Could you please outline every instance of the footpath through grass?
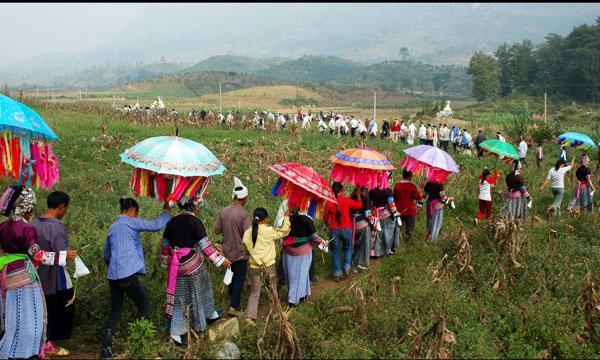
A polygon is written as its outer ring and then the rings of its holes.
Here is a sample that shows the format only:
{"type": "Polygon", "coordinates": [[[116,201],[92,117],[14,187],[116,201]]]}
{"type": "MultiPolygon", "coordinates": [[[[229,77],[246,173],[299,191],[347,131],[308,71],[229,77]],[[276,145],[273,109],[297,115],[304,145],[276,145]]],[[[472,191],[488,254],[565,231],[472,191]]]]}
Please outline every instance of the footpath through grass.
{"type": "MultiPolygon", "coordinates": [[[[417,234],[411,243],[402,242],[400,250],[393,256],[378,260],[370,273],[356,275],[335,287],[321,285],[322,291],[291,313],[290,320],[298,333],[305,357],[338,358],[425,357],[428,337],[421,338],[422,348],[416,353],[410,351],[418,335],[423,335],[442,317],[447,329],[455,334],[456,342],[445,346],[454,357],[596,357],[600,352],[600,327],[594,325],[585,339],[583,303],[577,301],[586,271],[583,260],[587,258],[595,279],[600,260],[597,213],[572,217],[565,212],[559,223],[547,223],[545,214],[552,197],[549,189],[541,195],[538,190],[549,168],[559,154],[555,146],[547,144],[546,160],[540,170],[536,169],[530,151],[530,165],[522,171],[535,202],[531,217],[537,215],[541,221],[529,222],[519,236],[526,237],[518,260],[524,268],[514,269],[502,262],[505,275],[498,290],[492,288],[496,262],[497,249],[492,228],[473,227],[472,220],[477,210],[477,177],[484,165],[495,166],[492,157],[479,161],[463,155],[454,156],[461,167],[461,174],[451,176],[446,186],[448,194],[455,196],[456,209],[446,208],[440,244],[424,244],[424,214],[417,219],[417,234]],[[473,273],[461,278],[452,259],[458,252],[456,243],[461,222],[465,225],[472,250],[473,273]],[[365,294],[367,322],[361,322],[350,312],[337,311],[343,306],[356,306],[356,287],[365,294]],[[435,266],[448,253],[448,266],[435,266]]],[[[76,327],[69,347],[81,353],[95,354],[99,351],[101,331],[111,306],[102,249],[108,227],[118,214],[118,198],[133,195],[128,187],[132,168],[120,162],[118,155],[126,148],[148,137],[176,133],[174,128],[134,126],[105,115],[37,108],[62,140],[56,147],[62,177],[55,189],[68,192],[73,198],[66,221],[72,247],[77,248],[93,274],[76,281],[76,327]],[[103,144],[89,140],[99,135],[102,122],[106,124],[106,134],[122,139],[119,144],[103,144]]],[[[227,130],[183,127],[178,134],[204,144],[226,165],[227,171],[212,182],[207,192],[206,204],[200,216],[213,240],[220,239],[214,235],[212,225],[219,209],[229,204],[234,175],[240,177],[249,189],[248,212],[259,206],[267,208],[273,219],[280,200],[270,196],[270,189],[277,177],[266,166],[279,161],[301,162],[327,177],[330,169],[329,157],[342,149],[357,146],[359,138],[336,138],[315,132],[270,134],[252,130],[227,130]]],[[[143,240],[148,274],[143,281],[152,305],[152,320],[159,330],[166,324],[163,314],[167,271],[160,267],[159,234],[143,234],[143,240]]],[[[258,358],[257,339],[264,325],[253,328],[240,322],[242,336],[236,342],[245,358],[258,358]]],[[[382,151],[399,167],[405,145],[374,139],[367,144],[382,151]]],[[[217,306],[227,306],[227,294],[222,285],[224,270],[211,267],[217,306]]],[[[116,345],[122,350],[127,338],[126,321],[132,321],[135,313],[133,304],[127,302],[116,345]]],[[[322,282],[331,275],[330,255],[317,253],[317,275],[322,282]]],[[[140,199],[140,217],[155,217],[162,206],[154,200],[140,199]]],[[[157,355],[170,358],[182,354],[170,346],[160,345],[157,355]]],[[[38,214],[44,210],[46,192],[38,191],[38,214]]],[[[502,194],[495,193],[494,216],[502,206],[502,194]]],[[[570,194],[572,181],[567,181],[564,207],[570,194]]],[[[206,345],[198,355],[210,356],[212,349],[206,345]]],[[[508,169],[508,165],[498,164],[502,179],[508,169]]],[[[318,221],[319,234],[326,236],[322,223],[318,221]]],[[[498,191],[505,192],[504,181],[499,181],[498,191]]],[[[245,289],[243,307],[250,289],[245,289]]],[[[400,174],[396,172],[393,180],[399,180],[400,174]]]]}

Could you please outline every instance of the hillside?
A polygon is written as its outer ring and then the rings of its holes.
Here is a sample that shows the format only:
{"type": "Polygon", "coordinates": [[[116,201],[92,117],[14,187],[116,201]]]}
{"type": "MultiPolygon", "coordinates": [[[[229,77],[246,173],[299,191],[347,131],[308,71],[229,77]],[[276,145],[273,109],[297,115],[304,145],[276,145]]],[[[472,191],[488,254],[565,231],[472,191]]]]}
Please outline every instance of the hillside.
{"type": "Polygon", "coordinates": [[[272,66],[259,72],[260,75],[285,81],[298,81],[302,83],[317,83],[322,84],[335,79],[352,74],[363,67],[361,64],[335,56],[317,56],[305,55],[297,59],[284,62],[278,65],[272,66]]]}
{"type": "MultiPolygon", "coordinates": [[[[224,109],[231,107],[270,109],[276,110],[286,105],[290,106],[296,103],[297,90],[295,86],[285,85],[278,85],[274,86],[260,86],[229,91],[222,94],[224,109]]],[[[304,88],[298,88],[298,96],[302,103],[307,103],[315,105],[321,104],[324,99],[322,95],[315,91],[304,88]]],[[[200,96],[199,102],[218,106],[219,102],[219,93],[200,96]]]]}
{"type": "Polygon", "coordinates": [[[182,72],[193,72],[216,71],[233,72],[250,74],[265,70],[273,66],[275,66],[288,60],[283,58],[273,58],[257,59],[245,56],[225,55],[218,56],[213,56],[190,67],[183,69],[182,72]]]}

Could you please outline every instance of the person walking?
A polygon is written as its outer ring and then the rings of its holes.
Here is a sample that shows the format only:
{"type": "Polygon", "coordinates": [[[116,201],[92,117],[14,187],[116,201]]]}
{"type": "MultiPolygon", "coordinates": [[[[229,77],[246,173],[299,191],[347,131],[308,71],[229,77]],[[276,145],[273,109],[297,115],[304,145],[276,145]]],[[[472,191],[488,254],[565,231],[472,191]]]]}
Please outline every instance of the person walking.
{"type": "Polygon", "coordinates": [[[425,240],[428,242],[436,243],[443,224],[443,206],[451,202],[455,198],[446,196],[443,185],[444,184],[430,181],[425,184],[424,191],[426,202],[427,215],[426,222],[426,236],[425,240]]]}
{"type": "Polygon", "coordinates": [[[111,300],[111,309],[105,325],[100,356],[102,359],[113,357],[112,347],[117,326],[122,313],[124,296],[127,295],[136,305],[138,318],[148,318],[150,311],[149,299],[138,277],[146,275],[146,268],[140,234],[142,232],[160,232],[171,218],[169,204],[165,203],[161,214],[153,220],[138,219],[139,207],[137,201],[131,198],[121,198],[119,202],[121,213],[109,228],[107,237],[104,247],[104,256],[105,262],[108,267],[107,278],[109,283],[111,300]]]}
{"type": "Polygon", "coordinates": [[[268,225],[268,214],[266,209],[262,208],[256,208],[253,213],[253,217],[252,228],[245,231],[243,238],[243,243],[249,254],[250,260],[251,286],[251,292],[249,297],[246,311],[248,318],[254,321],[257,319],[257,314],[261,288],[264,280],[267,276],[272,284],[277,284],[275,265],[276,261],[276,249],[275,242],[288,235],[290,229],[289,210],[284,213],[283,224],[281,228],[276,229],[268,225]]]}
{"type": "Polygon", "coordinates": [[[448,129],[446,124],[443,124],[441,128],[440,129],[440,136],[439,134],[442,149],[447,152],[450,139],[450,130],[448,129]]]}
{"type": "Polygon", "coordinates": [[[526,158],[528,147],[527,143],[525,141],[523,136],[521,134],[520,138],[520,142],[518,148],[518,153],[519,159],[523,165],[528,166],[527,161],[526,163],[526,158]]]}
{"type": "Polygon", "coordinates": [[[483,150],[480,145],[480,144],[486,140],[483,130],[479,129],[478,130],[478,134],[476,137],[475,142],[477,153],[477,159],[480,159],[483,155],[483,150]]]}
{"type": "Polygon", "coordinates": [[[398,119],[394,119],[394,120],[391,127],[391,137],[393,142],[396,143],[398,142],[398,138],[401,130],[401,125],[398,119]]]}
{"type": "Polygon", "coordinates": [[[198,332],[206,330],[208,324],[220,318],[221,313],[215,309],[212,285],[204,257],[206,257],[217,267],[229,267],[232,263],[219,253],[208,238],[204,225],[198,217],[203,200],[192,197],[188,197],[177,202],[181,212],[175,216],[166,224],[161,245],[161,266],[168,268],[166,305],[165,312],[166,316],[169,320],[169,331],[171,339],[179,346],[186,347],[185,337],[190,327],[198,332]],[[189,307],[189,315],[186,315],[186,307],[189,307]]]}
{"type": "MultiPolygon", "coordinates": [[[[65,348],[55,345],[56,341],[70,339],[74,322],[75,306],[72,301],[74,294],[73,286],[69,272],[67,268],[58,264],[40,266],[38,270],[39,277],[44,291],[47,313],[47,341],[45,345],[45,355],[50,356],[67,356],[71,353],[65,348]]],[[[45,213],[31,222],[37,233],[37,243],[43,251],[54,252],[69,251],[69,243],[66,228],[61,221],[68,211],[70,199],[69,195],[63,192],[56,191],[49,194],[47,198],[47,209],[45,213]]]]}
{"type": "Polygon", "coordinates": [[[567,210],[572,211],[570,210],[579,209],[585,212],[593,212],[593,195],[595,191],[590,171],[588,167],[589,159],[584,153],[580,158],[580,165],[575,173],[576,181],[567,210]]]}
{"type": "Polygon", "coordinates": [[[3,334],[0,340],[0,358],[4,359],[23,358],[45,358],[45,326],[47,313],[44,304],[44,296],[38,273],[35,269],[42,265],[52,266],[56,265],[65,266],[67,261],[73,261],[78,251],[72,250],[51,252],[42,250],[37,242],[37,229],[29,223],[33,216],[36,204],[36,197],[34,191],[29,187],[13,186],[9,187],[1,198],[0,206],[2,214],[10,218],[0,224],[0,248],[2,252],[0,259],[0,270],[3,274],[2,296],[0,296],[0,309],[3,334]]]}
{"type": "Polygon", "coordinates": [[[549,170],[546,178],[543,184],[540,188],[541,193],[550,182],[553,196],[554,197],[553,202],[554,212],[556,216],[560,216],[562,200],[564,195],[564,178],[567,172],[571,170],[574,164],[575,158],[574,156],[570,165],[568,165],[560,160],[557,160],[555,166],[549,170]]]}
{"type": "Polygon", "coordinates": [[[323,221],[328,225],[333,270],[333,274],[336,281],[342,280],[342,266],[340,263],[340,242],[343,248],[343,267],[344,273],[347,277],[351,269],[351,262],[352,250],[351,246],[352,228],[352,223],[350,219],[350,210],[360,210],[363,205],[361,199],[354,200],[345,196],[342,194],[343,186],[339,181],[332,184],[332,189],[337,200],[337,204],[327,201],[323,216],[323,221]]]}
{"type": "Polygon", "coordinates": [[[514,160],[510,170],[505,179],[507,187],[507,191],[504,204],[501,210],[501,215],[513,219],[519,218],[526,222],[528,213],[528,207],[527,200],[531,201],[533,200],[530,194],[528,193],[523,176],[520,174],[521,164],[519,160],[514,160]]]}
{"type": "Polygon", "coordinates": [[[223,255],[232,262],[230,269],[233,273],[232,281],[228,286],[228,290],[230,302],[228,307],[227,314],[231,316],[237,316],[240,309],[240,304],[247,273],[248,259],[243,247],[243,233],[250,228],[252,223],[248,214],[244,208],[248,197],[248,190],[243,184],[239,178],[234,177],[234,187],[232,195],[233,203],[220,211],[214,223],[215,234],[223,236],[223,255]]]}
{"type": "Polygon", "coordinates": [[[392,190],[388,188],[374,188],[369,191],[369,197],[372,207],[372,213],[379,226],[376,226],[375,239],[372,247],[371,256],[377,258],[386,255],[392,255],[399,245],[400,237],[400,231],[397,225],[399,215],[396,208],[392,190]]]}
{"type": "Polygon", "coordinates": [[[417,216],[417,208],[419,212],[423,205],[423,198],[416,186],[411,180],[413,175],[409,170],[403,168],[402,179],[394,185],[393,192],[394,201],[403,225],[405,229],[406,239],[407,242],[411,240],[414,233],[416,214],[417,216]]]}
{"type": "Polygon", "coordinates": [[[539,169],[544,157],[544,152],[543,150],[542,143],[538,143],[538,145],[535,150],[536,164],[537,168],[539,169]]]}
{"type": "Polygon", "coordinates": [[[427,129],[421,121],[420,126],[418,131],[418,135],[419,139],[421,145],[425,145],[427,141],[427,129]]]}
{"type": "Polygon", "coordinates": [[[357,186],[354,190],[352,197],[353,200],[362,200],[362,209],[350,211],[353,219],[353,240],[352,263],[352,268],[355,273],[359,270],[364,271],[368,269],[369,265],[372,235],[370,225],[367,219],[371,216],[371,206],[368,194],[368,188],[357,186]]]}
{"type": "Polygon", "coordinates": [[[478,225],[484,215],[485,215],[486,219],[486,223],[488,223],[491,217],[492,205],[493,207],[491,191],[494,186],[496,181],[498,177],[498,173],[495,168],[493,174],[490,178],[490,171],[485,167],[479,179],[479,196],[478,200],[479,206],[479,211],[475,218],[475,225],[478,225]]]}

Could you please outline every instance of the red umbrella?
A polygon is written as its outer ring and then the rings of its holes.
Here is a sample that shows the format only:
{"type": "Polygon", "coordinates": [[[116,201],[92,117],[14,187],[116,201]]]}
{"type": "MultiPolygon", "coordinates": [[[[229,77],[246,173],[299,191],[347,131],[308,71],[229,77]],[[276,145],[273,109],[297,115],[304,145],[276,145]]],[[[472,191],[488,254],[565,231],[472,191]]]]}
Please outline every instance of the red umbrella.
{"type": "Polygon", "coordinates": [[[334,194],[328,182],[313,169],[299,164],[286,162],[269,166],[269,169],[275,172],[280,176],[272,190],[272,196],[282,196],[288,200],[288,207],[291,208],[299,207],[301,211],[307,211],[310,216],[315,217],[320,211],[324,201],[329,201],[337,204],[334,194]]]}

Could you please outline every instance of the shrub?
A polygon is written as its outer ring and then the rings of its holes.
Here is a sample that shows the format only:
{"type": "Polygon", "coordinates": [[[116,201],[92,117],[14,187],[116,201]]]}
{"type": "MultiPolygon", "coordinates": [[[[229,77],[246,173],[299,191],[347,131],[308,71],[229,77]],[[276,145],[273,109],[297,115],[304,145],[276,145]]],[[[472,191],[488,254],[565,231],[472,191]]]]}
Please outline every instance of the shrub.
{"type": "Polygon", "coordinates": [[[139,319],[129,324],[129,335],[125,345],[125,349],[128,357],[133,358],[146,359],[152,357],[152,355],[156,353],[158,346],[156,335],[156,329],[153,323],[146,319],[139,319]]]}

